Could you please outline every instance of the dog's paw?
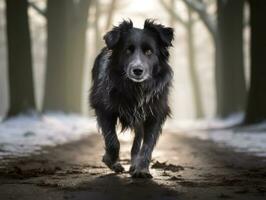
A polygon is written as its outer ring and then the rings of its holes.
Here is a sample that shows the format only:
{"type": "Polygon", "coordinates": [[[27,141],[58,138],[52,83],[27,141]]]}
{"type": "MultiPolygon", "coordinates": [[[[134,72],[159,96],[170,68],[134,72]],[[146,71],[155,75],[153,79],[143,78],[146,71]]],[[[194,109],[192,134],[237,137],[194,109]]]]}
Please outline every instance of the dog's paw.
{"type": "Polygon", "coordinates": [[[124,168],[119,162],[114,163],[110,168],[115,172],[117,173],[121,173],[126,170],[124,168]]]}
{"type": "Polygon", "coordinates": [[[124,168],[118,161],[115,162],[110,159],[110,155],[109,157],[108,154],[105,154],[103,157],[102,161],[113,171],[117,173],[120,173],[126,170],[124,168]]]}
{"type": "Polygon", "coordinates": [[[153,178],[153,177],[149,171],[148,169],[144,169],[140,170],[134,169],[134,171],[130,172],[130,173],[133,179],[134,178],[153,178]]]}
{"type": "Polygon", "coordinates": [[[133,165],[131,165],[129,169],[129,173],[132,175],[133,174],[135,170],[135,166],[133,165]]]}

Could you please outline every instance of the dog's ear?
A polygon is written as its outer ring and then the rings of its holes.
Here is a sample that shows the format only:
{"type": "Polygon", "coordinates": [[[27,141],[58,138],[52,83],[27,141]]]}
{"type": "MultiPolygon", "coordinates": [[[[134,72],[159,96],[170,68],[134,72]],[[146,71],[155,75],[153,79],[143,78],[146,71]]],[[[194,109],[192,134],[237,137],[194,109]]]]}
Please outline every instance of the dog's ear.
{"type": "Polygon", "coordinates": [[[172,46],[172,42],[174,38],[174,32],[173,28],[163,26],[163,25],[155,23],[155,21],[151,19],[146,19],[144,25],[144,29],[146,29],[156,33],[158,36],[160,40],[162,45],[166,47],[172,46]]]}
{"type": "Polygon", "coordinates": [[[104,39],[106,44],[109,49],[111,49],[118,43],[120,36],[120,32],[118,28],[119,27],[114,27],[113,29],[105,34],[103,38],[104,39]]]}
{"type": "Polygon", "coordinates": [[[106,44],[109,49],[113,49],[119,41],[121,37],[122,34],[132,28],[133,28],[133,24],[131,20],[126,21],[125,19],[124,21],[119,24],[119,26],[114,26],[112,30],[106,33],[103,38],[104,39],[106,44]]]}

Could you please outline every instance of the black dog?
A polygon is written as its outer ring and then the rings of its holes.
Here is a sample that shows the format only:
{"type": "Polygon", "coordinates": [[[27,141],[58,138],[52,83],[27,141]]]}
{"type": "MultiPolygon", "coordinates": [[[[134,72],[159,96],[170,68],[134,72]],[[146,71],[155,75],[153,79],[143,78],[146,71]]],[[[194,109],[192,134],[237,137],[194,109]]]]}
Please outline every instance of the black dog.
{"type": "Polygon", "coordinates": [[[98,124],[104,137],[106,153],[103,157],[103,161],[108,167],[116,172],[122,172],[124,169],[119,162],[119,153],[120,145],[116,133],[116,127],[118,118],[123,130],[129,128],[134,130],[135,136],[131,152],[131,163],[130,172],[133,177],[142,177],[151,178],[149,171],[149,166],[153,150],[162,128],[163,124],[170,112],[168,104],[168,95],[173,73],[167,62],[169,55],[168,48],[172,46],[173,34],[173,29],[156,23],[152,20],[146,20],[143,29],[134,28],[132,21],[123,21],[119,26],[115,27],[103,37],[107,45],[96,58],[92,72],[92,77],[93,83],[90,95],[90,104],[95,110],[98,124]]]}

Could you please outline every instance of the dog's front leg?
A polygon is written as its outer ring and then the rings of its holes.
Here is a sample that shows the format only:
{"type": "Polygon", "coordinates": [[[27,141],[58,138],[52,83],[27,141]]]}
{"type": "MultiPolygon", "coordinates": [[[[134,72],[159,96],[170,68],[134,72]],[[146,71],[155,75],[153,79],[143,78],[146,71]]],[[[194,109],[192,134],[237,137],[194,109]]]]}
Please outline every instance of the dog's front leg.
{"type": "Polygon", "coordinates": [[[144,131],[143,124],[139,124],[134,127],[134,129],[135,135],[133,143],[131,150],[131,165],[129,171],[130,173],[134,172],[135,168],[136,161],[138,154],[140,150],[141,145],[144,133],[144,131]]]}
{"type": "Polygon", "coordinates": [[[152,155],[153,150],[156,144],[156,143],[161,131],[161,127],[162,123],[154,119],[149,119],[151,120],[147,120],[144,124],[144,134],[143,143],[140,151],[135,161],[135,168],[133,172],[132,173],[132,177],[137,178],[152,178],[152,176],[149,171],[149,167],[152,155]]]}
{"type": "Polygon", "coordinates": [[[115,115],[104,112],[96,111],[97,118],[98,124],[100,127],[104,138],[105,146],[105,153],[102,160],[110,169],[118,173],[124,171],[124,170],[123,166],[119,163],[119,156],[120,144],[118,139],[117,136],[115,128],[116,126],[117,118],[115,115]]]}

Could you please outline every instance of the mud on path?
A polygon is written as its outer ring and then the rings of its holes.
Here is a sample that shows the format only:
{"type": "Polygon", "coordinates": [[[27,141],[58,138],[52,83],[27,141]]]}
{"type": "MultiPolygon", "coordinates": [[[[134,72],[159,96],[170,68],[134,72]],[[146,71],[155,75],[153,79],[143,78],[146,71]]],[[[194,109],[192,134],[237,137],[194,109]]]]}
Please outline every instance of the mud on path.
{"type": "MultiPolygon", "coordinates": [[[[103,145],[101,135],[92,135],[83,140],[51,148],[46,148],[42,154],[13,160],[9,161],[5,160],[0,161],[0,200],[6,200],[16,199],[25,200],[41,200],[45,199],[58,200],[84,200],[90,199],[94,200],[111,199],[163,199],[167,200],[178,199],[239,199],[243,200],[262,199],[266,199],[266,161],[261,158],[256,157],[242,153],[236,153],[227,148],[219,147],[214,143],[207,141],[203,141],[169,133],[164,133],[161,137],[159,142],[153,155],[153,162],[151,166],[151,172],[154,177],[152,180],[132,179],[127,172],[119,175],[113,173],[101,163],[101,157],[103,153],[103,145]]],[[[131,141],[121,141],[121,156],[122,163],[128,171],[129,165],[129,154],[131,141]]]]}

